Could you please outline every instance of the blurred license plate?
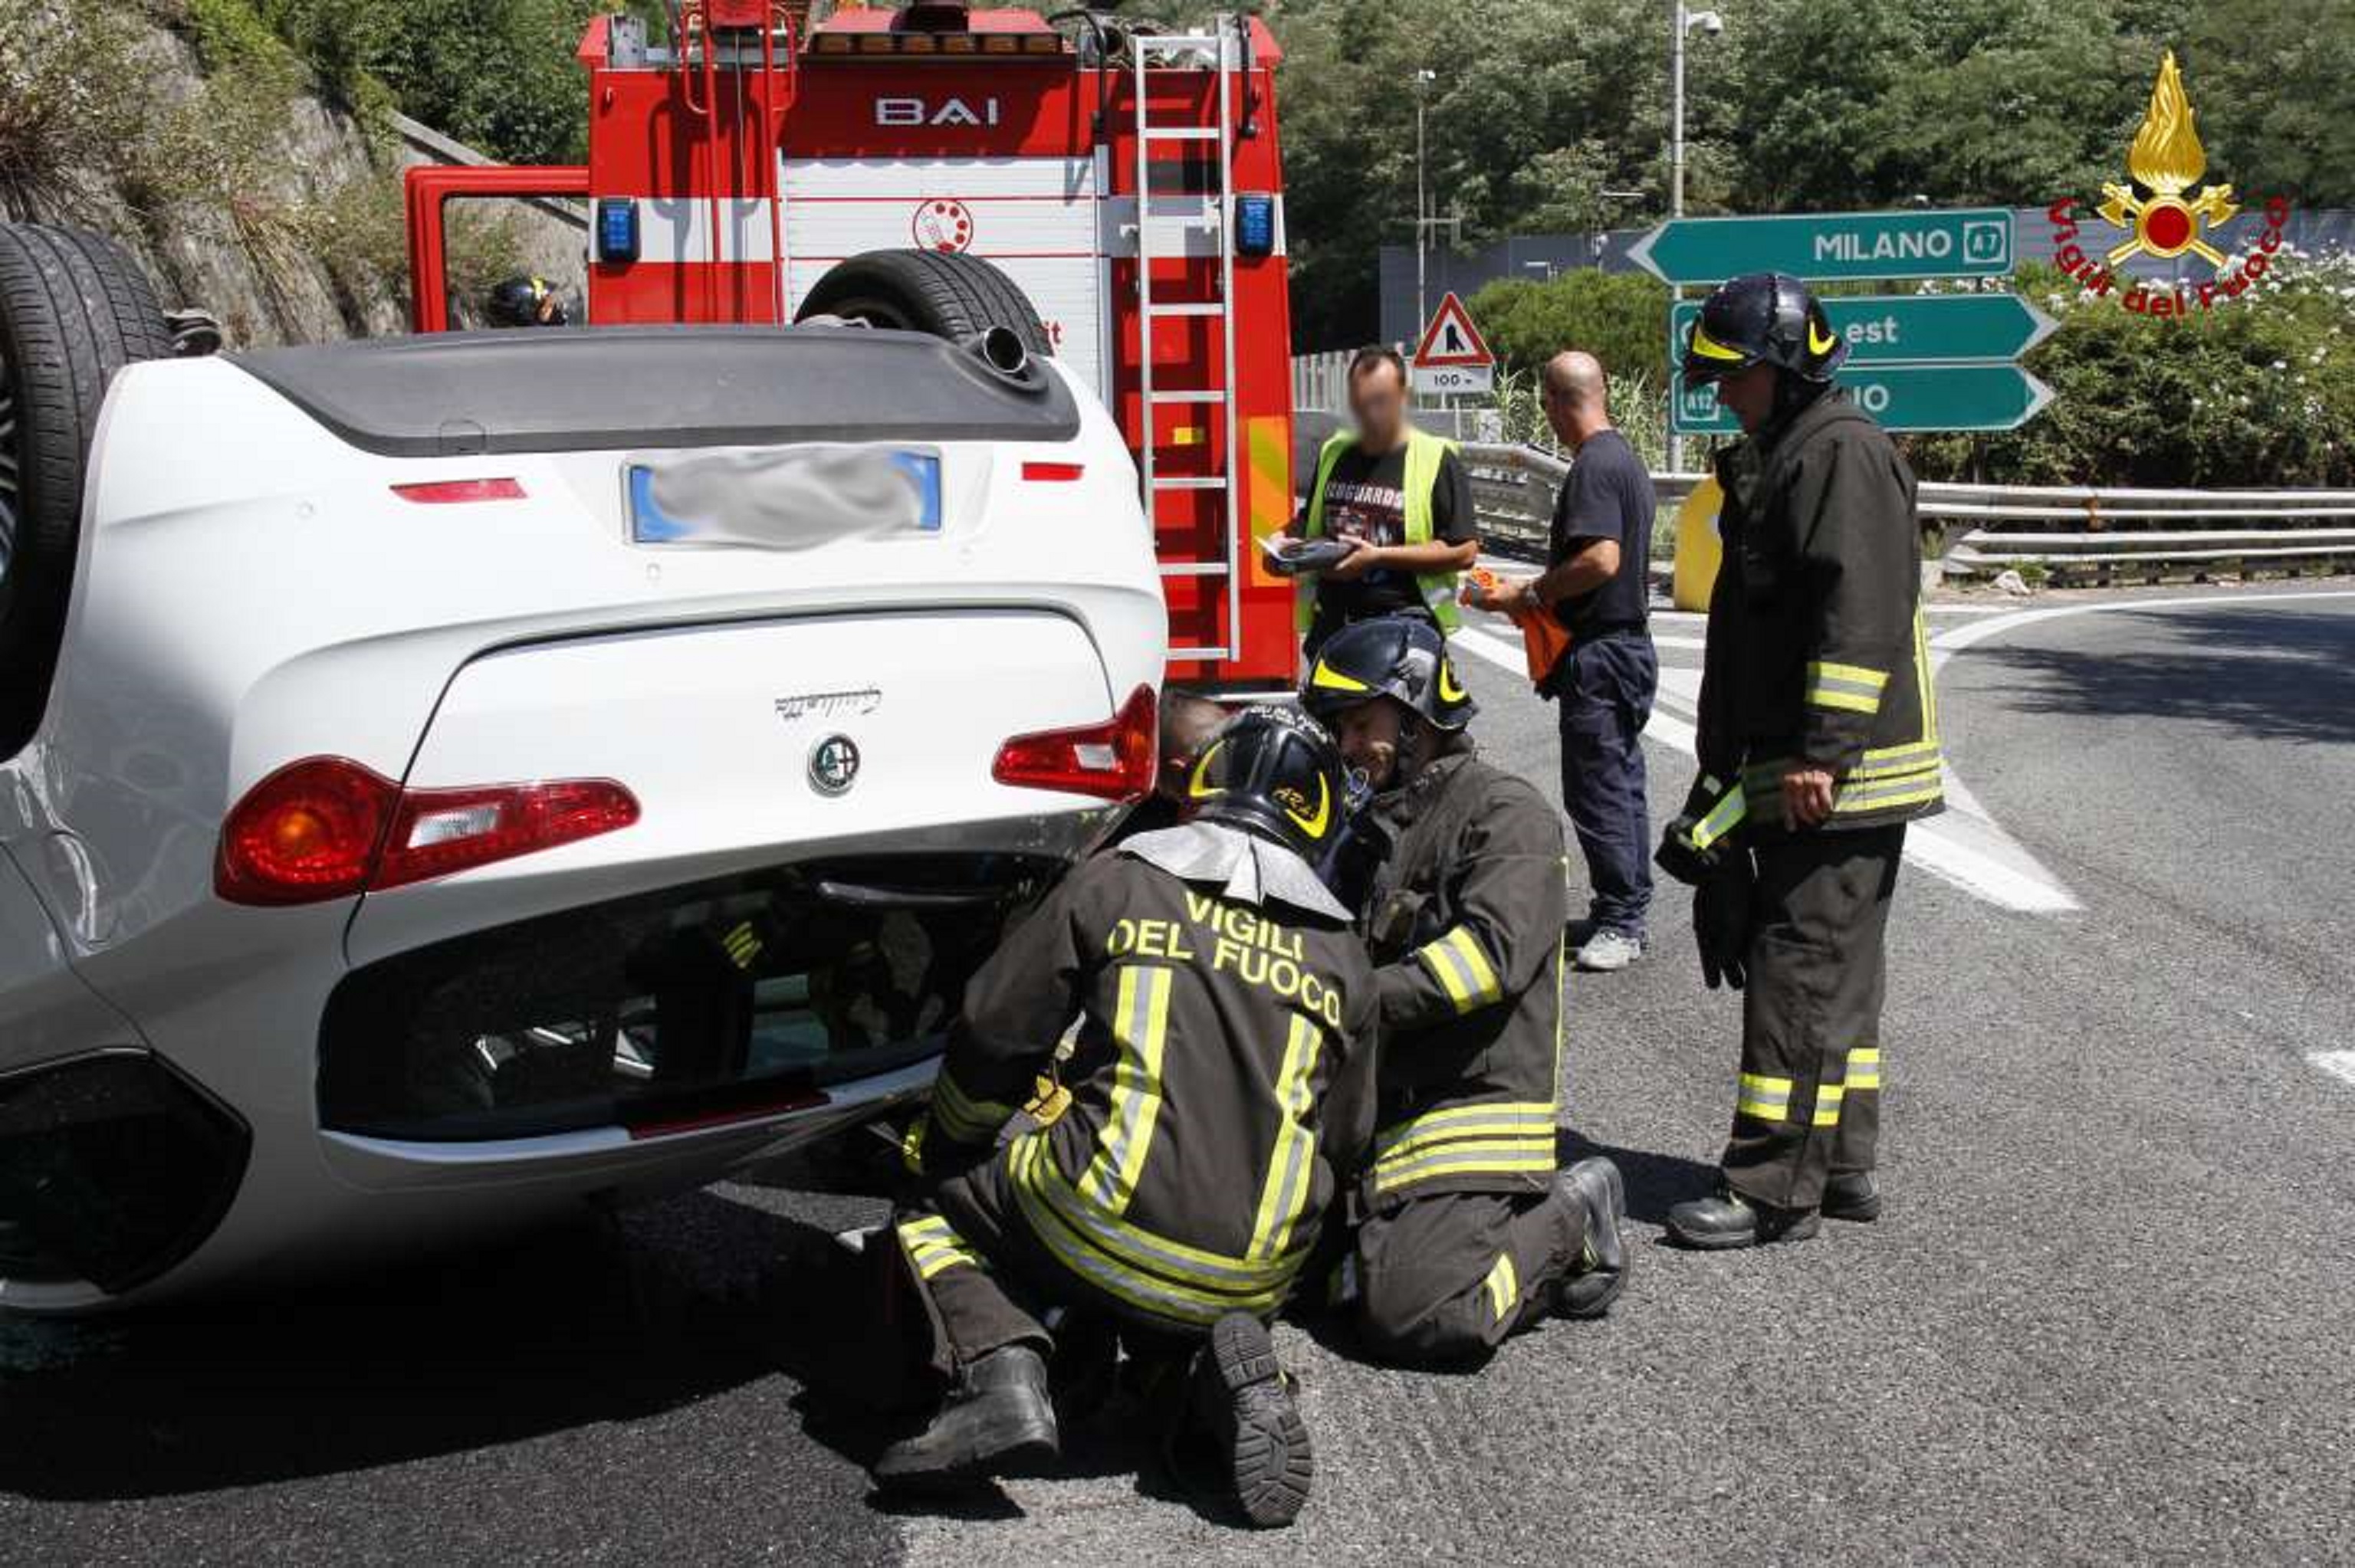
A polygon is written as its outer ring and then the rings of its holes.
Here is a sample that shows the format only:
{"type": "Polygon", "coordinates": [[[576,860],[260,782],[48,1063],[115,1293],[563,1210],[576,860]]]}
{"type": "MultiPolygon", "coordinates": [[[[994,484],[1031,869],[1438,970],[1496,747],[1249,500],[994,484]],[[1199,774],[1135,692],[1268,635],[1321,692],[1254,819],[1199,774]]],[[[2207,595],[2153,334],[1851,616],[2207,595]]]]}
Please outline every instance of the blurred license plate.
{"type": "Polygon", "coordinates": [[[638,544],[733,546],[790,550],[814,547],[851,538],[909,533],[937,533],[942,527],[941,460],[933,450],[839,446],[709,451],[628,464],[625,471],[633,540],[638,544]]]}

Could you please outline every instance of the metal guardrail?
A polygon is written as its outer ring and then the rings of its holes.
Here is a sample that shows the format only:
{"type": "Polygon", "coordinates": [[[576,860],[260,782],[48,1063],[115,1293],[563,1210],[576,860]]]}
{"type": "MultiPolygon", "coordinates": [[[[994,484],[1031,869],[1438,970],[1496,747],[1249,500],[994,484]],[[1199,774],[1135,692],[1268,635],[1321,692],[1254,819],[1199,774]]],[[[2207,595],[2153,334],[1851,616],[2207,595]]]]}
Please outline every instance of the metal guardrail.
{"type": "MultiPolygon", "coordinates": [[[[1926,522],[1974,525],[1950,543],[1942,562],[1948,576],[1974,577],[2033,567],[2052,582],[2095,583],[2273,569],[2290,573],[2355,568],[2355,491],[2190,491],[2116,488],[1977,485],[1938,482],[1920,485],[1917,512],[1926,522]],[[2221,522],[2232,526],[2179,526],[2221,522]]],[[[1484,544],[1497,554],[1542,560],[1555,493],[1570,465],[1561,456],[1538,447],[1467,443],[1461,450],[1469,466],[1484,544]]],[[[1704,475],[1660,472],[1652,477],[1663,506],[1679,507],[1704,475]]]]}

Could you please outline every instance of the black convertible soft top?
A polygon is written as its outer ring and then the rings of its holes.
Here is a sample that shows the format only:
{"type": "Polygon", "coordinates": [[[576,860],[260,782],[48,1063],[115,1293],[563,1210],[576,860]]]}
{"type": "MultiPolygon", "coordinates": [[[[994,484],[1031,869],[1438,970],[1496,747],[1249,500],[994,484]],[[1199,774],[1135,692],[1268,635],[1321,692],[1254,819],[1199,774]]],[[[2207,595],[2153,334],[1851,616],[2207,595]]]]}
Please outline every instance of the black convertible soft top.
{"type": "Polygon", "coordinates": [[[615,449],[889,440],[1055,441],[1076,434],[1079,410],[1064,381],[1033,364],[1016,376],[994,369],[969,347],[922,334],[850,326],[665,326],[528,329],[394,338],[243,353],[231,361],[298,405],[346,442],[379,455],[408,457],[615,449]]]}

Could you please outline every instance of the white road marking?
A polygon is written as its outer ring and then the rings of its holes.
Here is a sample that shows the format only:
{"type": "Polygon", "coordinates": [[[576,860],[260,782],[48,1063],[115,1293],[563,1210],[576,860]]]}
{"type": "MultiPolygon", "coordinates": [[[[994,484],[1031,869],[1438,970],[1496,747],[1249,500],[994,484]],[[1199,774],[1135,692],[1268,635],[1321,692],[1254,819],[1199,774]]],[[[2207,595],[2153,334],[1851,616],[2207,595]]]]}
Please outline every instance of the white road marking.
{"type": "MultiPolygon", "coordinates": [[[[1954,778],[1951,767],[1946,776],[1957,800],[1956,813],[1913,823],[1907,835],[1906,858],[1924,870],[1998,907],[2027,913],[2062,913],[2082,907],[2073,896],[1993,821],[1954,778]]],[[[1660,671],[1660,695],[1645,732],[1647,738],[1689,757],[1697,755],[1697,739],[1690,715],[1697,708],[1700,671],[1671,666],[1660,671]]],[[[1526,661],[1518,644],[1477,629],[1463,628],[1451,638],[1453,645],[1526,679],[1526,661]]]]}
{"type": "Polygon", "coordinates": [[[2255,604],[2260,605],[2355,599],[2355,589],[2173,596],[2161,598],[2112,600],[2018,609],[1941,632],[1933,638],[1934,665],[1942,665],[1951,654],[2024,625],[2076,615],[2147,610],[2167,610],[2255,604]]]}
{"type": "Polygon", "coordinates": [[[2355,1050],[2318,1051],[2308,1054],[2307,1059],[2309,1064],[2351,1085],[2355,1085],[2355,1050]]]}

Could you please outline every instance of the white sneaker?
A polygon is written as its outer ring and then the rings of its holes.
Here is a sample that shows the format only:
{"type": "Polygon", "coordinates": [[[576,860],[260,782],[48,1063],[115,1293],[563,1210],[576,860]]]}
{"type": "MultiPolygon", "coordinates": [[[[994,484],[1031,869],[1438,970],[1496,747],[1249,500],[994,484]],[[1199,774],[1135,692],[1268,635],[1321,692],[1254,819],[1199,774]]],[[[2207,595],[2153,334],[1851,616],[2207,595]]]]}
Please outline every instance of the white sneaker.
{"type": "Polygon", "coordinates": [[[1581,970],[1595,972],[1615,972],[1628,968],[1642,956],[1644,949],[1640,940],[1622,932],[1605,929],[1596,933],[1575,953],[1575,964],[1581,970]]]}

